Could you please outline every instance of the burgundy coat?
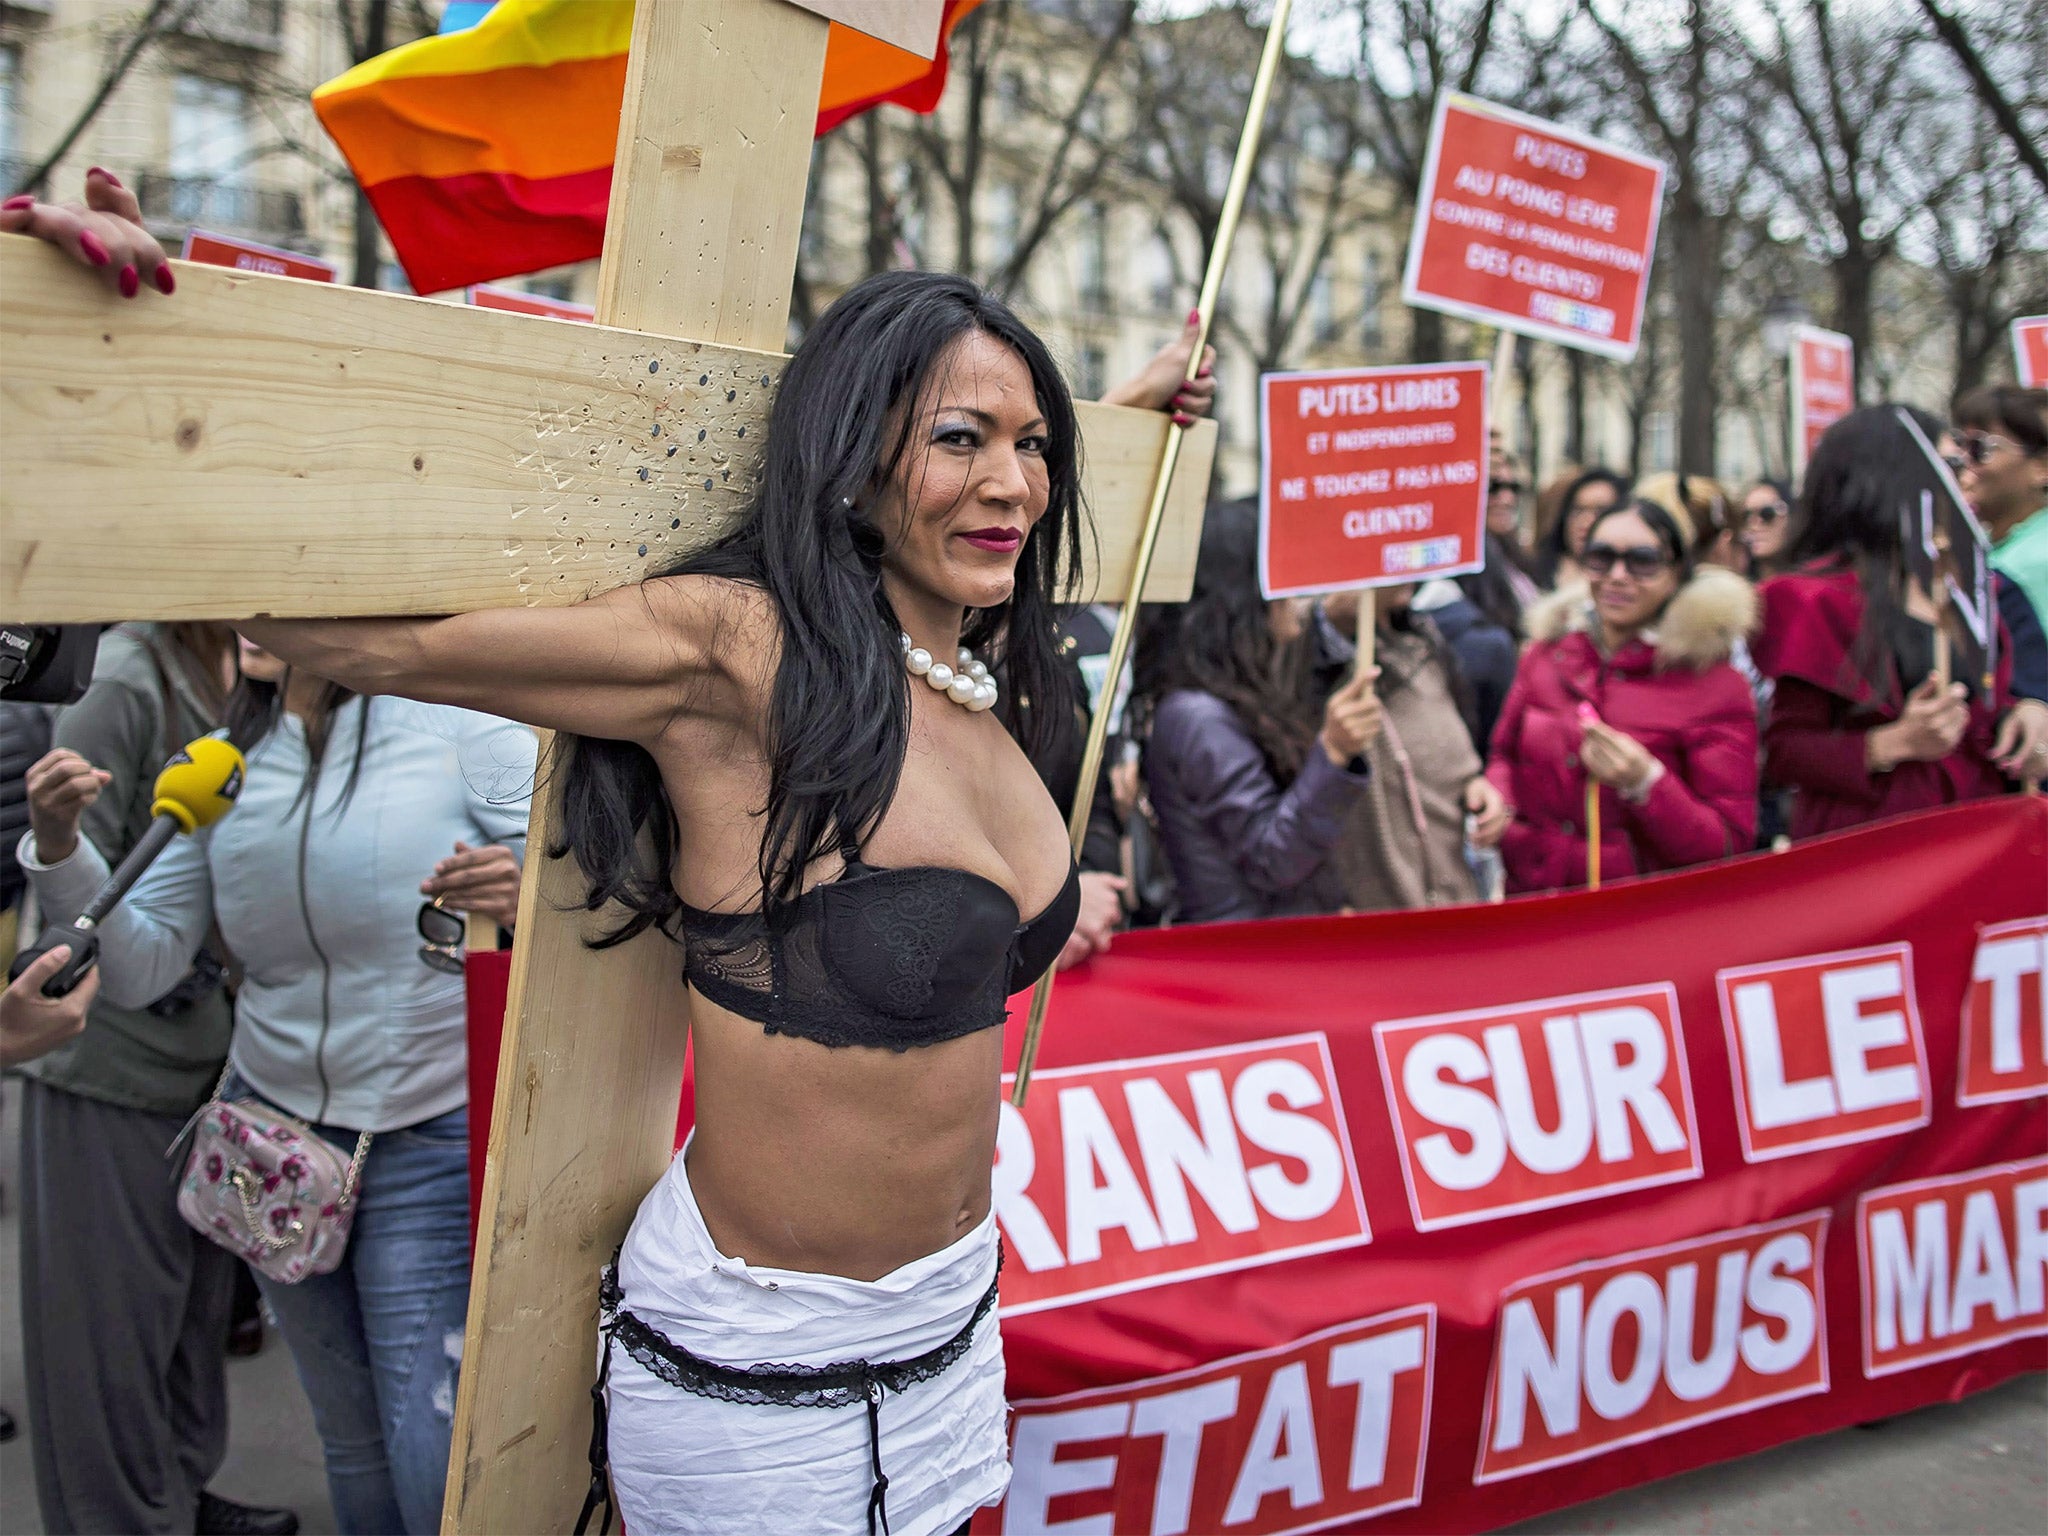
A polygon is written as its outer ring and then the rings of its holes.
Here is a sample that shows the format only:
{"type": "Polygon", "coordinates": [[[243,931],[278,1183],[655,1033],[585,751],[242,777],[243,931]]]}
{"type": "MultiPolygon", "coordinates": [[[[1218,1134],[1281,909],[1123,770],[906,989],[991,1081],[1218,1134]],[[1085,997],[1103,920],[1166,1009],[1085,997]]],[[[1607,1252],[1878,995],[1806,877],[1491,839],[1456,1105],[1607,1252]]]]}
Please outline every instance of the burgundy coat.
{"type": "Polygon", "coordinates": [[[1583,887],[1587,879],[1586,774],[1579,761],[1581,704],[1590,704],[1602,721],[1640,742],[1666,769],[1639,806],[1604,786],[1599,794],[1602,880],[1681,867],[1750,850],[1757,817],[1758,733],[1755,703],[1747,681],[1726,659],[1753,619],[1756,599],[1747,582],[1727,571],[1709,567],[1698,572],[1669,604],[1656,630],[1604,660],[1587,632],[1586,590],[1574,587],[1532,610],[1529,628],[1537,638],[1526,650],[1494,735],[1487,775],[1516,811],[1501,846],[1510,891],[1583,887]]]}
{"type": "Polygon", "coordinates": [[[1764,619],[1754,652],[1758,667],[1775,685],[1765,737],[1767,778],[1797,791],[1789,829],[1795,838],[1808,837],[1911,811],[2003,793],[2009,784],[1989,758],[1999,718],[2011,707],[2010,648],[2001,622],[1996,685],[1988,703],[1980,690],[1972,694],[1969,726],[1957,749],[1939,762],[1905,762],[1875,777],[1865,769],[1865,736],[1870,729],[1899,719],[1904,693],[1896,662],[1887,655],[1884,687],[1873,690],[1853,665],[1851,655],[1862,619],[1863,601],[1857,577],[1849,571],[1807,571],[1769,580],[1762,588],[1764,619]]]}

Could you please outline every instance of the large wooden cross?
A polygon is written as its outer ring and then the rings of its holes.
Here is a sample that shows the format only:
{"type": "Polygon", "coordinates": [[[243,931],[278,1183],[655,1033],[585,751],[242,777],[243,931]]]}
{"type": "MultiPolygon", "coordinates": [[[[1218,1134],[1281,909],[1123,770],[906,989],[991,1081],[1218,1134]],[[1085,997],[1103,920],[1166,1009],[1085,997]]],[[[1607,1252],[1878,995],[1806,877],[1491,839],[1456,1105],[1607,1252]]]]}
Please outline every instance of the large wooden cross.
{"type": "MultiPolygon", "coordinates": [[[[573,602],[630,581],[726,529],[752,489],[787,321],[829,17],[930,54],[942,0],[662,0],[637,7],[593,327],[182,264],[176,298],[121,301],[34,240],[0,235],[0,613],[16,622],[409,614],[573,602]]],[[[543,856],[557,820],[553,797],[536,796],[483,1200],[444,1528],[461,1533],[566,1530],[585,1489],[597,1273],[670,1158],[685,1040],[686,1001],[675,947],[654,935],[602,954],[584,948],[579,871],[543,856]]],[[[1099,552],[1085,586],[1108,597],[1123,593],[1168,421],[1160,414],[1084,404],[1081,419],[1099,552]]],[[[1148,597],[1187,596],[1215,436],[1203,422],[1183,450],[1148,597]]]]}

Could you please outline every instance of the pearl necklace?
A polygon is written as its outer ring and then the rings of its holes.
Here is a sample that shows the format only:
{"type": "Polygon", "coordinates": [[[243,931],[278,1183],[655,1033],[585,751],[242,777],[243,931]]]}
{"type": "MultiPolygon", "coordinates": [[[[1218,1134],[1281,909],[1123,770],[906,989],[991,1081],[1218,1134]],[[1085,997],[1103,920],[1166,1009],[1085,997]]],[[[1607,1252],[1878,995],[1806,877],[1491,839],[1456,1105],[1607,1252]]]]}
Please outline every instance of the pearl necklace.
{"type": "Polygon", "coordinates": [[[916,646],[906,631],[899,636],[907,671],[921,677],[935,690],[943,692],[948,698],[972,712],[980,712],[991,708],[997,701],[998,689],[985,664],[964,647],[957,651],[957,665],[953,666],[935,660],[929,651],[916,646]]]}

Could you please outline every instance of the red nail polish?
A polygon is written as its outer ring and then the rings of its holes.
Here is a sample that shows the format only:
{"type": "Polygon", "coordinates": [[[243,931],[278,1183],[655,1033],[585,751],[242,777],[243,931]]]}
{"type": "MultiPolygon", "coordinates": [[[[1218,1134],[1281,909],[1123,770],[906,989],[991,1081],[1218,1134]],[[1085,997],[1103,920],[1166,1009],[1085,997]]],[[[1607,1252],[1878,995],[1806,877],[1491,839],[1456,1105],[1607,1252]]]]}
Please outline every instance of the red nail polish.
{"type": "Polygon", "coordinates": [[[175,292],[176,284],[174,273],[167,263],[160,263],[154,274],[155,285],[163,295],[169,295],[175,292]]]}
{"type": "Polygon", "coordinates": [[[1198,307],[1190,310],[1187,319],[1187,323],[1192,324],[1198,323],[1200,318],[1200,312],[1198,307]]]}
{"type": "Polygon", "coordinates": [[[134,298],[139,291],[140,281],[138,270],[132,263],[123,267],[118,274],[117,283],[120,292],[124,298],[134,298]]]}
{"type": "Polygon", "coordinates": [[[87,176],[97,175],[103,178],[114,187],[121,188],[123,183],[111,172],[102,167],[95,166],[88,168],[87,176]]]}
{"type": "Polygon", "coordinates": [[[104,266],[111,260],[110,255],[97,237],[90,230],[82,231],[79,237],[80,248],[90,262],[96,266],[104,266]]]}
{"type": "Polygon", "coordinates": [[[32,207],[35,201],[34,197],[28,193],[5,199],[4,203],[0,203],[0,209],[11,210],[18,210],[32,207]]]}

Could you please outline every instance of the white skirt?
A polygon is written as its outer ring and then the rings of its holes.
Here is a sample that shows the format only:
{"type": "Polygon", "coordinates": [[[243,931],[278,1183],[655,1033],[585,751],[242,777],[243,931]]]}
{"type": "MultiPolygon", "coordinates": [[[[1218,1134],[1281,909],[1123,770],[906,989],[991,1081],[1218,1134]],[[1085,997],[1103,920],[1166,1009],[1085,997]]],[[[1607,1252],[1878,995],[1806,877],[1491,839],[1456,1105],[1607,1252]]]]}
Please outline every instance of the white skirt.
{"type": "MultiPolygon", "coordinates": [[[[703,1222],[680,1154],[640,1207],[618,1263],[623,1308],[699,1359],[731,1367],[815,1367],[854,1361],[881,1363],[916,1358],[960,1335],[996,1276],[998,1243],[993,1213],[968,1235],[873,1282],[756,1266],[718,1252],[703,1222]]],[[[868,1409],[861,1403],[832,1408],[728,1402],[672,1386],[614,1343],[609,1367],[609,1456],[613,1486],[628,1533],[751,1536],[772,1532],[865,1535],[875,1478],[868,1409]]],[[[885,1395],[879,1409],[879,1459],[887,1480],[885,1512],[890,1536],[942,1536],[1002,1497],[1009,1479],[1003,1357],[994,1309],[978,1324],[966,1353],[934,1378],[885,1395]]]]}

